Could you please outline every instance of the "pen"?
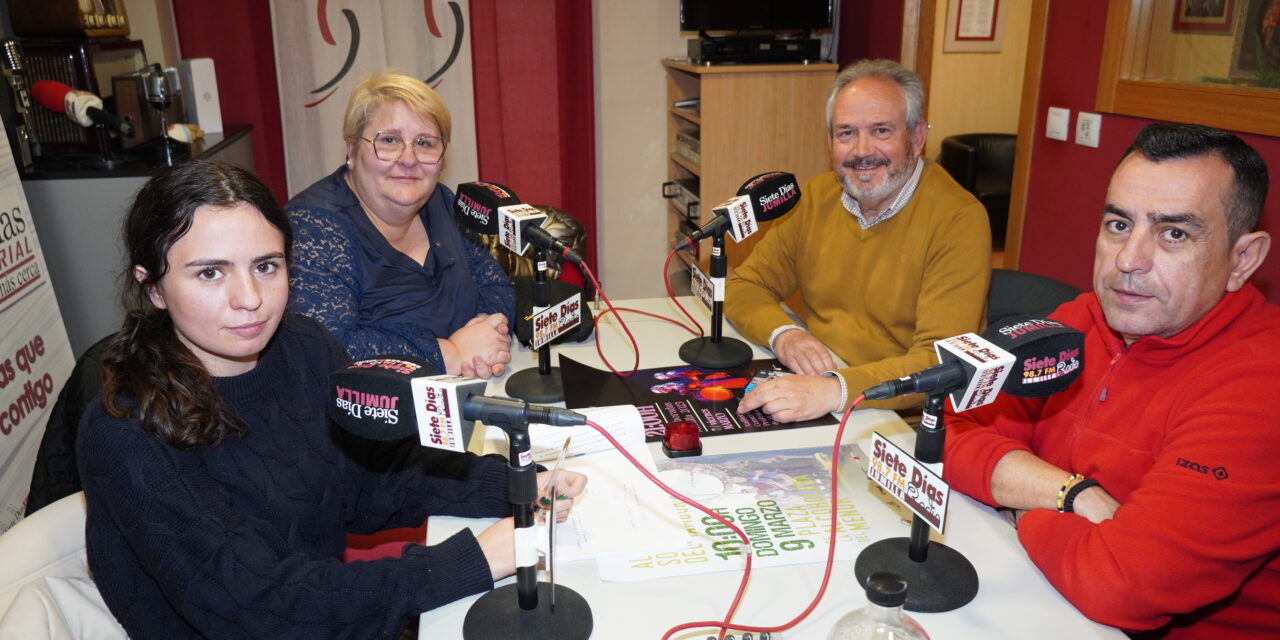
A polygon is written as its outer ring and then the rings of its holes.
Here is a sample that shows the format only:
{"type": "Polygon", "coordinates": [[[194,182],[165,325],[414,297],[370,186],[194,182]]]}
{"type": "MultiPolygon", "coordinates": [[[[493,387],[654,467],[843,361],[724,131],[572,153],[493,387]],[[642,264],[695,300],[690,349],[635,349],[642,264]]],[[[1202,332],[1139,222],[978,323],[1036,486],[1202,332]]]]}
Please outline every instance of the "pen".
{"type": "Polygon", "coordinates": [[[547,563],[550,586],[550,613],[555,614],[555,597],[556,593],[554,573],[555,531],[556,518],[555,503],[557,499],[566,499],[565,495],[557,495],[555,482],[562,465],[571,440],[571,436],[566,438],[545,488],[550,497],[549,503],[548,528],[548,556],[547,563]]]}

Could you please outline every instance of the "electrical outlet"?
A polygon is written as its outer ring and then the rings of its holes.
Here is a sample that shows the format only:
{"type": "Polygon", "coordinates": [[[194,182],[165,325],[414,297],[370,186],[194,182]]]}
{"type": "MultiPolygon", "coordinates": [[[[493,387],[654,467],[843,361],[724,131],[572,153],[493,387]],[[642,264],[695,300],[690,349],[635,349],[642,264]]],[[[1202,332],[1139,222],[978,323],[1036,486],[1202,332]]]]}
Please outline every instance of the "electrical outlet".
{"type": "Polygon", "coordinates": [[[1077,144],[1097,148],[1099,145],[1099,141],[1101,118],[1100,114],[1085,112],[1080,112],[1077,117],[1075,140],[1077,144]]]}
{"type": "Polygon", "coordinates": [[[1045,134],[1048,138],[1063,141],[1067,141],[1069,128],[1070,114],[1070,109],[1055,107],[1049,107],[1046,122],[1046,127],[1045,134]]]}

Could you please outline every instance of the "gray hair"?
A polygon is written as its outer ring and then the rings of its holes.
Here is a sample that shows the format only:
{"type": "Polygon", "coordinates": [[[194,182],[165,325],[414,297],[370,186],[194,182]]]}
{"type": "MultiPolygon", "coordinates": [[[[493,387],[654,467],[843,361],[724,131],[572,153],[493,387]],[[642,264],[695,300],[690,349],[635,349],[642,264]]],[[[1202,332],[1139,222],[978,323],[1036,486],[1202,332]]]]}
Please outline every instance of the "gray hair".
{"type": "Polygon", "coordinates": [[[924,119],[924,88],[918,76],[895,61],[884,59],[863,59],[844,68],[834,81],[826,103],[826,121],[829,134],[832,130],[832,120],[835,101],[840,91],[853,82],[865,77],[879,77],[893,81],[899,86],[906,105],[906,123],[908,130],[914,129],[924,119]]]}

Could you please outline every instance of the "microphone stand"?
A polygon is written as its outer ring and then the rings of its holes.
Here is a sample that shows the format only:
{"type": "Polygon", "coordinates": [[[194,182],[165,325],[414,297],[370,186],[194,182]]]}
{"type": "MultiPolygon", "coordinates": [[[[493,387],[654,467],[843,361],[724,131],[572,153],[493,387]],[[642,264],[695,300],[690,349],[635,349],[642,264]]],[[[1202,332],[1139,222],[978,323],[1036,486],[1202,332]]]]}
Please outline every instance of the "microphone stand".
{"type": "MultiPolygon", "coordinates": [[[[538,348],[538,368],[529,368],[513,373],[506,383],[505,391],[509,396],[530,402],[544,404],[564,401],[564,393],[560,368],[551,366],[550,342],[538,348]]],[[[550,305],[550,284],[547,278],[547,250],[535,246],[533,255],[536,266],[532,288],[532,310],[535,315],[550,305]]]]}
{"type": "MultiPolygon", "coordinates": [[[[977,595],[978,577],[972,564],[959,552],[940,543],[929,540],[929,523],[915,514],[909,538],[891,538],[878,541],[865,548],[855,561],[855,574],[859,583],[865,585],[870,575],[880,571],[890,571],[903,577],[909,586],[905,609],[917,612],[942,612],[954,610],[970,602],[977,595]]],[[[945,430],[943,422],[943,405],[947,394],[931,394],[926,398],[921,424],[918,430],[914,455],[921,462],[927,464],[941,463],[945,442],[945,430]]]]}
{"type": "Polygon", "coordinates": [[[101,149],[101,155],[87,162],[93,167],[111,170],[119,167],[124,164],[124,160],[114,155],[111,149],[111,137],[105,125],[98,123],[93,126],[93,134],[99,138],[101,149]]]}
{"type": "Polygon", "coordinates": [[[710,265],[710,278],[715,285],[713,289],[712,316],[710,330],[712,336],[695,338],[683,343],[678,351],[681,360],[691,365],[713,369],[725,369],[746,364],[751,361],[753,352],[749,345],[732,337],[726,338],[722,336],[723,312],[723,283],[727,273],[727,257],[725,252],[724,229],[713,234],[713,244],[710,265]]]}
{"type": "Polygon", "coordinates": [[[541,640],[585,640],[590,637],[593,624],[590,606],[582,596],[568,587],[537,582],[537,553],[534,547],[535,535],[534,502],[537,496],[537,468],[532,459],[527,416],[523,419],[495,425],[507,432],[509,439],[509,497],[515,522],[516,560],[516,582],[488,592],[474,602],[464,619],[463,640],[490,640],[494,638],[523,638],[541,640]]]}

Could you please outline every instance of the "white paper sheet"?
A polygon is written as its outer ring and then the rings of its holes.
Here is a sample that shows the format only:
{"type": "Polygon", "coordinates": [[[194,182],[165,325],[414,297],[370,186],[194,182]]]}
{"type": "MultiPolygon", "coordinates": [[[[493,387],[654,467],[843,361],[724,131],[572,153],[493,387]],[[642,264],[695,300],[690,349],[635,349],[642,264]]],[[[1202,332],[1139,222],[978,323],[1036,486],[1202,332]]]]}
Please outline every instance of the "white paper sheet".
{"type": "MultiPolygon", "coordinates": [[[[589,426],[569,427],[530,425],[535,460],[548,465],[553,464],[567,436],[572,438],[562,469],[585,474],[588,479],[587,488],[576,499],[568,520],[556,526],[557,562],[568,562],[606,555],[666,548],[684,543],[688,535],[677,514],[671,498],[647,479],[599,433],[589,426]]],[[[584,408],[582,413],[608,431],[644,468],[656,474],[656,467],[649,447],[644,443],[643,424],[635,406],[584,408]]],[[[489,449],[500,450],[505,446],[505,433],[491,427],[485,436],[504,443],[489,449]]],[[[540,550],[545,551],[547,543],[546,526],[540,526],[540,550]]]]}

